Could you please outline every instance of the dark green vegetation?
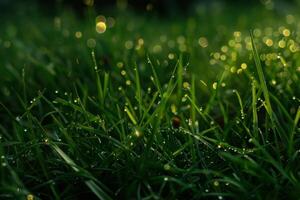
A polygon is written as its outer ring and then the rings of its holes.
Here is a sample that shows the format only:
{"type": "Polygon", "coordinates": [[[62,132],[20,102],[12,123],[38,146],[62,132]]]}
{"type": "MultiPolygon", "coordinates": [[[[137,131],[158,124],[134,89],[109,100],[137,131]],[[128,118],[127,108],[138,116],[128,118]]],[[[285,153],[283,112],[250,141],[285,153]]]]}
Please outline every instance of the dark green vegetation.
{"type": "Polygon", "coordinates": [[[299,199],[300,181],[299,93],[300,89],[300,39],[299,18],[290,7],[285,14],[278,6],[269,11],[259,6],[252,8],[226,8],[214,5],[196,7],[190,17],[171,19],[139,15],[126,11],[117,11],[100,13],[90,8],[83,19],[68,11],[60,12],[53,17],[35,9],[11,13],[7,12],[0,17],[0,121],[0,199],[102,199],[299,199]],[[102,23],[95,31],[95,20],[99,13],[106,16],[106,32],[102,23]]]}

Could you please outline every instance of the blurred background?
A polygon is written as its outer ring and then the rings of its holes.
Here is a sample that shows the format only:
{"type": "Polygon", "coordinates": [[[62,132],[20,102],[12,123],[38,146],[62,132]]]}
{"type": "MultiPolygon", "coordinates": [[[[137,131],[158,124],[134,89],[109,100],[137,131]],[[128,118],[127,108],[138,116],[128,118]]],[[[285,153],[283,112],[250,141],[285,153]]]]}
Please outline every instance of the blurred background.
{"type": "MultiPolygon", "coordinates": [[[[227,88],[235,87],[235,89],[249,87],[248,73],[240,73],[246,62],[249,69],[254,68],[253,62],[251,58],[249,30],[254,30],[254,34],[265,65],[274,67],[268,68],[272,87],[276,88],[282,93],[284,86],[275,84],[284,78],[287,86],[291,87],[289,77],[295,67],[300,66],[300,60],[296,59],[300,46],[300,26],[297,20],[300,0],[140,0],[54,0],[50,1],[40,0],[0,0],[0,47],[5,48],[0,53],[0,70],[1,77],[0,82],[0,96],[6,96],[5,103],[16,104],[9,99],[10,95],[23,91],[23,71],[26,72],[26,84],[30,89],[28,96],[34,96],[36,91],[48,88],[59,88],[65,91],[72,91],[75,87],[69,82],[83,83],[94,91],[94,73],[91,51],[95,51],[98,65],[105,71],[110,73],[114,80],[114,87],[123,86],[129,88],[130,80],[134,76],[133,63],[137,63],[142,78],[146,80],[152,72],[147,63],[148,55],[152,56],[161,79],[165,81],[172,71],[178,59],[193,73],[200,79],[211,86],[224,70],[230,72],[223,85],[227,88]],[[282,62],[293,67],[289,68],[290,74],[282,71],[282,62]],[[276,71],[281,73],[276,80],[272,74],[276,71]],[[282,60],[275,55],[284,55],[287,64],[282,60]]],[[[202,89],[208,98],[213,89],[204,85],[202,89]]],[[[184,78],[188,82],[191,78],[187,72],[184,78]]],[[[47,89],[48,95],[52,95],[53,91],[47,89]]]]}
{"type": "Polygon", "coordinates": [[[300,3],[300,0],[290,0],[286,1],[278,0],[233,0],[166,0],[54,0],[50,1],[38,0],[29,0],[25,1],[19,0],[0,0],[0,5],[1,13],[9,11],[19,5],[22,5],[24,9],[27,7],[38,6],[48,13],[52,13],[57,11],[61,9],[70,8],[75,11],[79,14],[84,14],[86,8],[93,7],[100,11],[113,9],[117,8],[121,10],[129,9],[138,12],[146,12],[159,14],[161,16],[166,16],[187,15],[192,12],[195,5],[201,4],[212,5],[217,3],[223,6],[235,6],[250,8],[248,7],[261,6],[267,8],[265,9],[282,11],[295,5],[300,3]]]}

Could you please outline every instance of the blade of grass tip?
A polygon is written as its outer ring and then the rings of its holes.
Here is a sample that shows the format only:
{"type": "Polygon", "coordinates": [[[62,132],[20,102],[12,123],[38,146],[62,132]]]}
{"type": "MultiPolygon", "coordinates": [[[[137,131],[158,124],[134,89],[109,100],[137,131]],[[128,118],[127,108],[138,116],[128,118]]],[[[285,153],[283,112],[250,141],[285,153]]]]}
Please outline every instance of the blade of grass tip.
{"type": "Polygon", "coordinates": [[[149,105],[148,106],[147,111],[146,109],[142,117],[141,122],[142,123],[152,107],[153,107],[154,104],[156,99],[157,99],[159,92],[155,92],[149,105]]]}
{"type": "MultiPolygon", "coordinates": [[[[85,170],[79,168],[71,158],[60,149],[57,145],[53,143],[49,143],[50,145],[59,155],[75,172],[81,172],[85,174],[90,176],[91,175],[87,174],[89,172],[83,171],[85,170]]],[[[110,196],[105,192],[92,180],[89,180],[85,181],[85,183],[90,189],[99,199],[104,200],[111,200],[110,196]]]]}
{"type": "Polygon", "coordinates": [[[195,109],[198,113],[204,120],[206,122],[208,122],[207,118],[205,114],[202,110],[202,108],[199,108],[196,104],[191,97],[187,96],[186,95],[187,98],[195,109]]]}
{"type": "Polygon", "coordinates": [[[233,90],[233,91],[236,95],[238,99],[238,101],[240,105],[241,111],[240,109],[241,114],[241,118],[244,119],[245,117],[243,106],[242,100],[237,90],[233,90]]]}
{"type": "Polygon", "coordinates": [[[135,72],[135,76],[136,88],[136,98],[138,102],[139,106],[139,115],[141,118],[142,112],[142,99],[141,86],[139,74],[137,65],[135,62],[135,69],[134,67],[135,72]]]}
{"type": "Polygon", "coordinates": [[[23,92],[23,97],[26,104],[27,102],[27,92],[26,88],[25,75],[26,75],[25,72],[25,68],[23,68],[22,71],[22,78],[23,92]]]}
{"type": "Polygon", "coordinates": [[[220,77],[218,82],[213,84],[216,84],[216,87],[214,89],[213,93],[210,98],[204,111],[205,114],[209,114],[211,108],[217,96],[217,95],[219,88],[219,84],[220,86],[223,81],[226,75],[226,70],[224,70],[221,75],[221,77],[220,77]]]}
{"type": "MultiPolygon", "coordinates": [[[[195,82],[195,76],[196,75],[192,74],[191,85],[191,91],[190,89],[191,97],[192,101],[196,104],[197,103],[196,101],[195,82]]],[[[194,106],[191,106],[191,113],[192,125],[193,129],[196,128],[195,126],[196,122],[195,124],[196,118],[196,110],[194,106]]]]}
{"type": "Polygon", "coordinates": [[[152,71],[154,77],[152,78],[151,78],[158,90],[161,96],[163,94],[160,82],[157,75],[156,71],[152,62],[149,56],[147,56],[147,60],[151,67],[152,71]]]}
{"type": "Polygon", "coordinates": [[[109,77],[109,73],[106,73],[105,71],[104,76],[104,81],[103,86],[104,84],[103,89],[103,102],[108,92],[109,77]]]}
{"type": "Polygon", "coordinates": [[[96,60],[95,53],[93,50],[91,53],[93,62],[94,64],[94,69],[96,73],[96,80],[98,95],[99,103],[100,101],[101,105],[102,107],[104,103],[104,97],[102,87],[101,79],[98,73],[98,66],[96,60]]]}
{"type": "Polygon", "coordinates": [[[258,52],[255,44],[253,34],[251,30],[250,33],[252,48],[252,52],[253,54],[256,67],[259,79],[261,88],[262,88],[264,96],[266,103],[266,109],[269,115],[271,120],[273,121],[273,113],[270,101],[269,93],[266,82],[263,71],[260,60],[258,52]]]}
{"type": "Polygon", "coordinates": [[[130,119],[134,125],[137,125],[137,122],[133,115],[128,108],[129,107],[125,107],[124,111],[125,111],[130,119]]]}
{"type": "Polygon", "coordinates": [[[178,85],[177,97],[179,101],[179,105],[180,104],[182,95],[182,90],[183,74],[183,66],[182,59],[182,55],[181,53],[178,61],[179,64],[178,65],[177,75],[178,85]]]}

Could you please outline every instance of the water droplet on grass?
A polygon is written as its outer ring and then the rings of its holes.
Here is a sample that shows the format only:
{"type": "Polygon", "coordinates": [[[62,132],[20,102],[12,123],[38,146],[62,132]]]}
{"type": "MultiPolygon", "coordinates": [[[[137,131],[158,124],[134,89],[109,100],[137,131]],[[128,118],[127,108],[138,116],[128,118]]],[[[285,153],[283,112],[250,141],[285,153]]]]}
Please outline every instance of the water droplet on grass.
{"type": "Polygon", "coordinates": [[[18,121],[19,123],[21,119],[18,115],[16,118],[17,123],[18,121]]]}
{"type": "Polygon", "coordinates": [[[215,91],[217,88],[217,82],[214,82],[212,86],[215,91]]]}
{"type": "Polygon", "coordinates": [[[217,181],[214,181],[213,184],[216,188],[217,187],[221,184],[217,181]]]}

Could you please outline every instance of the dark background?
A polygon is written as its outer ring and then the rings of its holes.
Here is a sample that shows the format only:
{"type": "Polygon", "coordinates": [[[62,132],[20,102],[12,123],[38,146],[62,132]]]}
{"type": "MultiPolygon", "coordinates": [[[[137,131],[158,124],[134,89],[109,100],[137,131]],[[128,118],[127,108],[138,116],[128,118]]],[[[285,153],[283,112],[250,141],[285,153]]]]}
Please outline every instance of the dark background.
{"type": "Polygon", "coordinates": [[[91,7],[91,3],[94,8],[100,10],[105,10],[112,9],[116,7],[124,10],[128,9],[133,10],[137,12],[148,12],[157,14],[163,16],[169,16],[184,15],[189,14],[194,5],[199,4],[213,4],[217,2],[222,5],[227,6],[254,7],[252,6],[265,6],[270,8],[270,5],[279,5],[280,8],[284,9],[285,6],[289,6],[292,4],[300,4],[300,0],[286,0],[288,1],[280,0],[47,0],[28,0],[24,1],[20,0],[0,0],[0,12],[8,12],[11,8],[16,6],[14,5],[20,4],[28,6],[37,5],[46,12],[51,14],[56,11],[61,9],[70,8],[75,11],[79,14],[83,14],[87,7],[91,7]]]}

